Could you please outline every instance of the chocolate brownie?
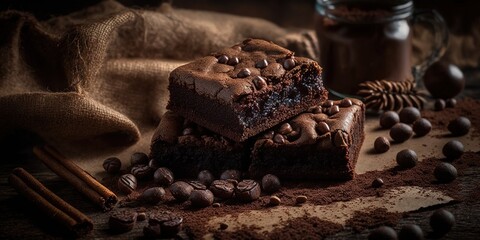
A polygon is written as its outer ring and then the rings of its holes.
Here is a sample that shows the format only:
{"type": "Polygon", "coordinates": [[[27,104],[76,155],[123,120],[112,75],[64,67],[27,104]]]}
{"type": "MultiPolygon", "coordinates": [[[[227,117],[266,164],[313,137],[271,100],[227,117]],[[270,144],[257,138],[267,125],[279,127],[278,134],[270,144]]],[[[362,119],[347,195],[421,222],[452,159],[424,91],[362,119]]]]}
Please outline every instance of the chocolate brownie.
{"type": "Polygon", "coordinates": [[[169,79],[170,100],[167,108],[198,124],[235,141],[241,142],[270,128],[281,122],[307,110],[309,106],[315,105],[327,98],[327,92],[323,85],[321,77],[321,68],[315,61],[300,57],[294,57],[294,53],[271,42],[257,39],[248,39],[239,44],[212,54],[185,65],[179,67],[171,72],[169,79]]]}
{"type": "Polygon", "coordinates": [[[273,174],[282,179],[326,179],[345,180],[354,178],[354,169],[364,137],[364,106],[361,101],[354,99],[346,99],[339,101],[327,101],[321,106],[312,108],[306,112],[276,127],[254,143],[251,163],[249,170],[251,177],[259,178],[267,174],[273,174]]]}

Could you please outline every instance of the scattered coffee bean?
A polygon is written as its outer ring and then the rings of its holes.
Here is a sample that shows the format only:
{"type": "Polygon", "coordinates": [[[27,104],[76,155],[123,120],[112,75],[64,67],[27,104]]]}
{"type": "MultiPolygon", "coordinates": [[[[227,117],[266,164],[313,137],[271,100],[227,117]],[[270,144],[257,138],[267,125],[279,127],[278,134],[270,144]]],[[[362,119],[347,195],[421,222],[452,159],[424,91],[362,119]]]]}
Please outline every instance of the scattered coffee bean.
{"type": "Polygon", "coordinates": [[[241,180],[241,172],[237,170],[227,170],[223,172],[220,177],[221,180],[232,179],[239,181],[241,180]]]}
{"type": "Polygon", "coordinates": [[[267,85],[267,84],[266,80],[262,77],[260,76],[256,76],[256,77],[252,79],[253,84],[254,84],[256,89],[259,90],[260,90],[266,87],[267,85]]]}
{"type": "Polygon", "coordinates": [[[421,117],[420,111],[417,108],[413,107],[405,107],[399,112],[400,122],[408,124],[412,124],[415,121],[421,117]]]}
{"type": "Polygon", "coordinates": [[[213,203],[212,206],[213,207],[217,208],[222,206],[221,205],[221,204],[217,202],[218,203],[213,203]]]}
{"type": "Polygon", "coordinates": [[[446,105],[446,104],[445,100],[441,99],[436,99],[434,105],[434,110],[436,111],[440,111],[445,109],[446,105]]]}
{"type": "Polygon", "coordinates": [[[397,240],[398,238],[397,234],[393,228],[386,226],[380,226],[372,231],[368,236],[368,240],[397,240]]]}
{"type": "Polygon", "coordinates": [[[137,180],[135,176],[131,174],[125,174],[120,177],[118,181],[118,189],[122,192],[126,194],[130,194],[131,193],[136,189],[137,185],[137,180]]]}
{"type": "Polygon", "coordinates": [[[161,238],[161,228],[159,224],[154,224],[152,225],[148,225],[143,228],[143,232],[144,236],[145,237],[149,239],[154,239],[161,238]]]}
{"type": "Polygon", "coordinates": [[[453,227],[455,223],[455,219],[454,215],[450,212],[446,210],[442,209],[439,209],[434,212],[430,217],[430,225],[433,231],[439,235],[443,235],[450,231],[452,227],[453,227]]]}
{"type": "Polygon", "coordinates": [[[219,229],[222,230],[226,230],[228,228],[228,224],[224,223],[220,223],[219,229]]]}
{"type": "Polygon", "coordinates": [[[460,158],[464,152],[464,146],[460,141],[456,140],[451,140],[445,144],[442,150],[443,155],[448,159],[452,159],[451,160],[460,158]]]}
{"type": "Polygon", "coordinates": [[[396,124],[400,122],[400,119],[398,113],[393,111],[385,111],[380,117],[380,126],[385,129],[389,129],[393,127],[396,124]]]}
{"type": "Polygon", "coordinates": [[[137,216],[137,213],[133,211],[129,210],[117,210],[112,213],[109,218],[109,229],[113,232],[118,233],[122,233],[127,232],[132,230],[135,224],[137,216]]]}
{"type": "Polygon", "coordinates": [[[293,69],[294,68],[296,64],[294,59],[292,58],[287,58],[283,63],[283,67],[287,70],[293,69]]]}
{"type": "Polygon", "coordinates": [[[271,196],[269,200],[269,205],[272,206],[277,206],[281,204],[281,199],[279,197],[275,196],[271,196]]]}
{"type": "Polygon", "coordinates": [[[233,183],[226,180],[215,180],[210,186],[210,190],[216,198],[224,199],[228,199],[233,197],[235,186],[233,183]]]}
{"type": "Polygon", "coordinates": [[[213,193],[209,190],[193,190],[191,194],[189,199],[193,207],[197,207],[202,208],[207,207],[213,204],[214,198],[214,197],[213,193]]]}
{"type": "Polygon", "coordinates": [[[151,168],[147,165],[143,165],[137,164],[138,165],[134,165],[131,169],[131,174],[132,174],[139,180],[146,179],[152,177],[153,173],[153,169],[151,168]]]}
{"type": "Polygon", "coordinates": [[[227,64],[233,66],[239,63],[240,61],[238,57],[231,57],[227,62],[227,64]]]}
{"type": "Polygon", "coordinates": [[[384,183],[383,179],[379,178],[375,178],[377,179],[374,179],[372,183],[372,187],[377,188],[381,187],[385,184],[384,183]]]}
{"type": "Polygon", "coordinates": [[[251,75],[251,71],[247,68],[244,68],[240,70],[237,75],[238,78],[243,78],[247,77],[251,75]]]}
{"type": "Polygon", "coordinates": [[[205,190],[208,188],[205,185],[198,181],[188,181],[187,183],[191,185],[192,186],[194,190],[205,190]]]}
{"type": "Polygon", "coordinates": [[[210,185],[215,179],[213,175],[210,171],[206,170],[201,170],[203,171],[200,171],[197,177],[198,181],[204,185],[206,186],[210,186],[210,185]]]}
{"type": "Polygon", "coordinates": [[[265,59],[258,61],[255,65],[256,68],[258,68],[262,69],[268,66],[268,61],[265,59]]]}
{"type": "Polygon", "coordinates": [[[339,105],[341,107],[349,107],[353,105],[352,101],[350,99],[346,98],[345,98],[343,99],[342,99],[339,105]]]}
{"type": "Polygon", "coordinates": [[[397,153],[396,157],[396,161],[399,166],[403,168],[411,168],[417,165],[418,159],[416,152],[410,149],[405,149],[397,153]]]}
{"type": "Polygon", "coordinates": [[[103,163],[103,167],[107,173],[114,174],[119,172],[121,168],[121,160],[116,157],[112,157],[105,159],[103,163]]]}
{"type": "Polygon", "coordinates": [[[137,216],[136,221],[142,221],[146,220],[147,216],[145,212],[137,212],[137,216]]]}
{"type": "Polygon", "coordinates": [[[390,148],[390,142],[386,137],[380,136],[381,137],[377,137],[374,143],[374,148],[377,153],[383,153],[387,152],[390,148]]]}
{"type": "Polygon", "coordinates": [[[281,185],[279,178],[277,176],[270,174],[264,175],[261,182],[263,191],[264,191],[267,193],[272,193],[276,192],[280,189],[281,185]]]}
{"type": "Polygon", "coordinates": [[[222,64],[226,64],[227,63],[229,59],[228,56],[224,55],[222,55],[217,58],[218,62],[218,63],[222,64]]]}
{"type": "Polygon", "coordinates": [[[136,152],[132,154],[130,160],[131,166],[142,165],[147,165],[149,161],[149,159],[147,155],[145,153],[141,152],[136,152]]]}
{"type": "Polygon", "coordinates": [[[169,189],[172,195],[177,201],[182,202],[183,202],[189,199],[191,193],[194,189],[191,185],[185,182],[181,181],[177,181],[170,185],[169,189]]]}
{"type": "Polygon", "coordinates": [[[399,232],[398,236],[399,240],[423,240],[424,238],[424,234],[422,230],[418,225],[413,224],[409,224],[404,226],[403,226],[399,232]]]}
{"type": "Polygon", "coordinates": [[[301,196],[297,196],[295,200],[295,203],[298,205],[306,203],[307,199],[307,197],[303,195],[299,195],[301,196]]]}
{"type": "Polygon", "coordinates": [[[413,123],[413,127],[412,128],[415,133],[417,137],[421,137],[426,135],[430,132],[432,128],[432,124],[428,120],[424,118],[420,118],[413,123]]]}
{"type": "Polygon", "coordinates": [[[453,98],[449,98],[451,99],[447,99],[446,102],[446,107],[449,108],[454,108],[456,106],[457,102],[457,100],[453,98]]]}
{"type": "Polygon", "coordinates": [[[396,123],[390,130],[390,137],[395,141],[401,143],[406,141],[413,136],[413,129],[408,125],[404,123],[396,123]]]}
{"type": "Polygon", "coordinates": [[[235,189],[235,196],[240,200],[246,202],[250,202],[256,200],[260,197],[261,193],[261,189],[259,184],[255,181],[253,180],[244,180],[240,182],[239,182],[235,189]]]}
{"type": "Polygon", "coordinates": [[[434,175],[437,180],[441,183],[447,183],[451,182],[456,179],[458,175],[457,170],[452,164],[443,162],[441,163],[439,163],[434,170],[434,175]]]}
{"type": "Polygon", "coordinates": [[[329,131],[331,130],[329,125],[325,122],[319,122],[318,124],[317,122],[316,128],[317,132],[321,135],[331,132],[329,131]]]}
{"type": "Polygon", "coordinates": [[[471,126],[471,123],[469,119],[465,117],[458,117],[450,122],[448,125],[448,130],[455,136],[462,136],[468,133],[471,126]]]}
{"type": "Polygon", "coordinates": [[[152,204],[156,204],[164,200],[165,198],[165,190],[161,187],[153,187],[145,190],[140,196],[140,200],[141,200],[144,202],[152,204]]]}
{"type": "Polygon", "coordinates": [[[167,168],[165,168],[161,167],[163,168],[158,168],[154,173],[154,182],[157,184],[161,186],[168,186],[172,184],[174,180],[173,173],[167,168]]]}

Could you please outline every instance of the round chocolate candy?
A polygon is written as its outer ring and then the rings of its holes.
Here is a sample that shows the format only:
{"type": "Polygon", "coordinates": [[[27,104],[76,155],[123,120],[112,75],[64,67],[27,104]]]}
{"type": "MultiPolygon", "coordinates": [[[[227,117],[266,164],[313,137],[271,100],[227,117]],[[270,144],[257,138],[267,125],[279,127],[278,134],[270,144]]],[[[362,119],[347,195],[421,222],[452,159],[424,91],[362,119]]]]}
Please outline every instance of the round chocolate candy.
{"type": "Polygon", "coordinates": [[[442,209],[439,209],[434,212],[430,217],[430,225],[432,229],[435,233],[439,235],[443,235],[450,231],[452,227],[453,227],[455,223],[455,219],[454,215],[450,212],[446,210],[442,209]]]}
{"type": "Polygon", "coordinates": [[[388,151],[390,147],[390,142],[386,137],[380,136],[381,137],[377,137],[374,143],[374,148],[377,153],[384,153],[388,151]]]}
{"type": "Polygon", "coordinates": [[[396,157],[396,161],[399,166],[405,168],[411,168],[417,165],[418,159],[416,152],[410,149],[405,149],[397,153],[396,157]]]}
{"type": "Polygon", "coordinates": [[[446,104],[445,100],[441,99],[436,99],[434,105],[434,110],[436,111],[440,111],[445,109],[446,105],[446,104]]]}
{"type": "Polygon", "coordinates": [[[418,225],[414,224],[409,224],[402,227],[398,234],[399,240],[423,240],[424,238],[424,234],[422,230],[418,225]]]}
{"type": "Polygon", "coordinates": [[[147,155],[145,153],[141,152],[136,152],[132,154],[130,160],[131,166],[140,165],[147,165],[149,161],[149,159],[147,155]]]}
{"type": "Polygon", "coordinates": [[[426,135],[430,132],[432,128],[432,124],[428,120],[424,118],[420,118],[413,123],[413,127],[412,128],[415,133],[417,137],[421,137],[426,135]]]}
{"type": "Polygon", "coordinates": [[[408,124],[412,124],[415,121],[421,117],[420,111],[417,108],[413,107],[405,107],[399,112],[400,122],[408,124]]]}
{"type": "Polygon", "coordinates": [[[213,193],[209,190],[193,190],[191,194],[189,199],[193,207],[198,207],[200,208],[207,207],[213,204],[214,198],[214,197],[213,193]]]}
{"type": "Polygon", "coordinates": [[[471,123],[469,119],[465,117],[458,117],[450,122],[447,127],[450,132],[455,136],[462,136],[467,134],[468,133],[471,126],[471,123]]]}
{"type": "Polygon", "coordinates": [[[226,170],[221,174],[220,179],[222,180],[233,179],[237,181],[240,181],[241,179],[241,172],[237,170],[231,169],[230,170],[226,170]]]}
{"type": "Polygon", "coordinates": [[[404,123],[396,123],[390,130],[389,136],[395,141],[400,143],[403,142],[407,141],[408,139],[412,137],[413,133],[413,129],[408,125],[404,123]]]}
{"type": "Polygon", "coordinates": [[[239,63],[240,61],[238,57],[231,57],[227,62],[227,64],[233,66],[239,63]]]}
{"type": "Polygon", "coordinates": [[[107,173],[114,174],[119,172],[121,168],[121,160],[116,157],[111,157],[106,159],[105,159],[102,166],[104,166],[103,167],[107,173]]]}
{"type": "Polygon", "coordinates": [[[174,177],[172,172],[167,168],[161,167],[163,168],[158,168],[154,173],[154,182],[159,185],[162,186],[168,186],[172,184],[174,180],[174,177]]]}
{"type": "Polygon", "coordinates": [[[197,177],[197,180],[201,183],[206,186],[210,186],[210,185],[215,179],[212,173],[208,170],[203,170],[201,171],[200,171],[197,177]]]}
{"type": "Polygon", "coordinates": [[[455,159],[460,158],[464,152],[464,146],[460,141],[456,140],[452,140],[448,142],[447,142],[442,149],[442,152],[445,157],[452,160],[455,159]]]}
{"type": "Polygon", "coordinates": [[[448,64],[444,62],[436,62],[426,70],[424,77],[424,85],[434,98],[441,98],[445,99],[452,98],[459,94],[463,89],[465,85],[465,80],[462,71],[456,66],[452,64],[448,64]]]}
{"type": "Polygon", "coordinates": [[[292,58],[287,58],[283,63],[283,67],[287,70],[293,69],[294,68],[296,64],[294,59],[292,58]]]}
{"type": "Polygon", "coordinates": [[[448,108],[454,108],[456,106],[457,102],[458,101],[454,98],[451,98],[446,100],[446,105],[444,105],[448,108]]]}
{"type": "Polygon", "coordinates": [[[378,188],[384,185],[384,183],[383,179],[379,178],[377,178],[373,180],[371,185],[372,185],[373,188],[378,188]]]}
{"type": "Polygon", "coordinates": [[[395,125],[396,124],[400,122],[400,118],[397,112],[391,111],[385,111],[380,117],[380,126],[385,129],[389,129],[395,125]]]}
{"type": "Polygon", "coordinates": [[[267,193],[273,193],[279,190],[281,186],[281,185],[280,181],[278,177],[272,174],[268,174],[264,176],[263,177],[261,183],[263,191],[264,191],[267,193]]]}
{"type": "Polygon", "coordinates": [[[137,180],[135,176],[131,174],[124,174],[126,175],[122,175],[118,180],[117,186],[120,191],[126,194],[130,194],[131,193],[136,189],[137,185],[137,180]]]}
{"type": "Polygon", "coordinates": [[[194,189],[191,185],[185,182],[181,181],[177,181],[170,185],[169,189],[172,195],[177,201],[182,202],[183,202],[189,199],[191,193],[194,189]]]}
{"type": "Polygon", "coordinates": [[[397,234],[393,228],[386,226],[380,226],[372,231],[368,236],[368,240],[397,240],[398,238],[397,234]]]}
{"type": "Polygon", "coordinates": [[[217,58],[218,62],[218,63],[222,64],[226,64],[227,63],[229,59],[228,56],[224,55],[222,55],[217,58]]]}
{"type": "Polygon", "coordinates": [[[443,162],[438,164],[434,170],[434,175],[437,180],[441,183],[447,183],[451,182],[457,178],[458,174],[457,170],[452,164],[443,162]]]}
{"type": "Polygon", "coordinates": [[[145,202],[152,204],[156,204],[164,200],[165,198],[165,190],[161,187],[154,187],[146,189],[140,196],[140,199],[145,202]]]}

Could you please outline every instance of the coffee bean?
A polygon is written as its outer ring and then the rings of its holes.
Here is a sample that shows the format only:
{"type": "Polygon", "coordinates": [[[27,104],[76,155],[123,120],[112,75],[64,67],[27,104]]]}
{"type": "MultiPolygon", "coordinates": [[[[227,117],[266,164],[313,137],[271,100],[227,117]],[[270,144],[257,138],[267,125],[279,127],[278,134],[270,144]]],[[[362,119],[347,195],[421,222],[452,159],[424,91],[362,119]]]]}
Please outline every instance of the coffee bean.
{"type": "Polygon", "coordinates": [[[378,188],[384,185],[384,183],[383,179],[379,178],[377,178],[373,180],[371,185],[373,186],[371,187],[378,188]]]}
{"type": "Polygon", "coordinates": [[[293,130],[290,124],[289,123],[285,123],[281,125],[278,131],[280,134],[285,135],[286,135],[292,132],[293,130]]]}
{"type": "Polygon", "coordinates": [[[105,159],[103,163],[103,167],[107,173],[114,174],[119,172],[121,168],[121,160],[116,157],[112,157],[105,159]]]}
{"type": "Polygon", "coordinates": [[[153,213],[149,217],[149,226],[156,226],[156,225],[160,226],[161,231],[161,236],[167,238],[171,238],[178,234],[182,229],[183,225],[183,218],[172,213],[168,211],[161,211],[153,213]]]}
{"type": "Polygon", "coordinates": [[[161,227],[159,224],[155,224],[153,225],[148,225],[143,228],[143,232],[144,236],[145,237],[149,239],[154,239],[161,238],[161,227]]]}
{"type": "Polygon", "coordinates": [[[404,226],[403,226],[399,232],[398,236],[399,240],[423,240],[424,238],[424,234],[422,230],[418,225],[413,224],[409,224],[404,226]]]}
{"type": "Polygon", "coordinates": [[[420,111],[416,108],[412,107],[405,107],[399,112],[400,122],[408,124],[411,124],[415,121],[421,117],[420,111]]]}
{"type": "Polygon", "coordinates": [[[145,179],[152,177],[153,173],[153,169],[151,168],[147,165],[134,165],[131,170],[131,174],[133,174],[138,180],[145,179]]]}
{"type": "Polygon", "coordinates": [[[464,152],[464,146],[460,141],[456,140],[451,140],[445,144],[442,150],[443,155],[448,159],[452,159],[451,160],[460,158],[464,152]]]}
{"type": "Polygon", "coordinates": [[[187,183],[192,186],[194,190],[205,190],[207,189],[206,185],[205,185],[198,181],[188,181],[187,183]]]}
{"type": "Polygon", "coordinates": [[[469,119],[465,117],[458,117],[450,122],[448,125],[448,130],[455,136],[460,136],[464,135],[468,133],[471,126],[471,123],[469,119]]]}
{"type": "Polygon", "coordinates": [[[137,212],[137,216],[136,221],[142,221],[146,220],[147,216],[145,212],[137,212]]]}
{"type": "Polygon", "coordinates": [[[301,196],[297,196],[295,200],[295,203],[298,205],[306,203],[307,199],[307,197],[303,195],[299,195],[301,196]]]}
{"type": "Polygon", "coordinates": [[[294,59],[292,58],[288,58],[283,62],[283,66],[286,70],[290,70],[294,68],[296,64],[294,59]]]}
{"type": "Polygon", "coordinates": [[[191,185],[185,182],[181,181],[177,181],[170,185],[169,189],[172,195],[177,201],[182,202],[183,202],[189,199],[191,193],[194,189],[191,185]]]}
{"type": "Polygon", "coordinates": [[[413,128],[408,125],[404,123],[397,123],[391,128],[389,134],[392,139],[397,142],[401,143],[406,141],[413,136],[413,128]]]}
{"type": "Polygon", "coordinates": [[[403,168],[411,168],[417,165],[418,159],[416,152],[410,149],[405,149],[397,153],[396,157],[396,161],[399,166],[403,168]]]}
{"type": "Polygon", "coordinates": [[[219,203],[214,203],[213,202],[212,207],[216,208],[221,207],[221,204],[219,203]]]}
{"type": "Polygon", "coordinates": [[[154,173],[154,182],[159,185],[162,186],[168,186],[172,184],[174,180],[174,178],[173,173],[167,168],[165,168],[161,167],[163,168],[158,168],[154,173]]]}
{"type": "Polygon", "coordinates": [[[436,99],[434,105],[434,110],[436,111],[440,111],[445,109],[446,105],[446,104],[445,100],[441,99],[436,99]]]}
{"type": "Polygon", "coordinates": [[[333,106],[328,109],[328,113],[329,115],[333,115],[339,112],[340,110],[338,105],[335,105],[333,106]]]}
{"type": "Polygon", "coordinates": [[[193,190],[191,194],[189,199],[193,207],[197,207],[202,208],[207,207],[213,204],[214,198],[214,197],[213,193],[209,190],[193,190]]]}
{"type": "Polygon", "coordinates": [[[126,194],[129,194],[135,190],[137,186],[137,180],[135,176],[131,174],[127,174],[123,175],[119,178],[117,186],[120,191],[126,194]]]}
{"type": "Polygon", "coordinates": [[[426,135],[430,132],[432,128],[432,124],[428,120],[424,118],[420,118],[413,123],[413,127],[412,128],[415,133],[417,137],[421,137],[426,135]]]}
{"type": "Polygon", "coordinates": [[[239,59],[238,57],[232,57],[228,60],[227,64],[233,66],[238,64],[240,60],[239,59]]]}
{"type": "Polygon", "coordinates": [[[441,183],[449,183],[456,179],[458,175],[457,170],[454,166],[449,163],[441,162],[443,163],[439,163],[434,170],[434,175],[437,180],[441,183]]]}
{"type": "Polygon", "coordinates": [[[267,193],[272,193],[276,192],[280,189],[281,185],[280,181],[278,177],[272,174],[266,174],[268,175],[264,175],[261,182],[263,191],[264,191],[267,193]]]}
{"type": "Polygon", "coordinates": [[[397,234],[393,228],[386,226],[381,226],[370,232],[370,234],[368,236],[368,240],[397,240],[398,238],[397,234]]]}
{"type": "Polygon", "coordinates": [[[329,108],[333,106],[334,104],[335,103],[331,100],[326,100],[328,101],[323,102],[322,107],[327,108],[329,108]]]}
{"type": "Polygon", "coordinates": [[[259,184],[255,181],[253,180],[244,180],[240,182],[239,182],[235,189],[235,196],[240,200],[246,202],[250,202],[256,200],[260,197],[261,193],[261,189],[259,184]]]}
{"type": "Polygon", "coordinates": [[[206,186],[210,186],[210,185],[215,179],[213,175],[210,171],[206,170],[201,170],[203,171],[200,171],[197,177],[198,181],[206,186]]]}
{"type": "Polygon", "coordinates": [[[224,55],[222,55],[217,58],[218,62],[218,63],[222,64],[226,64],[227,63],[229,59],[228,56],[224,55]]]}
{"type": "Polygon", "coordinates": [[[341,107],[349,107],[353,105],[352,101],[350,99],[346,98],[345,98],[343,99],[342,99],[339,105],[341,107]]]}
{"type": "Polygon", "coordinates": [[[449,108],[454,108],[456,106],[457,102],[457,100],[453,98],[449,98],[451,99],[447,99],[446,102],[446,107],[449,108]]]}
{"type": "Polygon", "coordinates": [[[269,205],[272,206],[277,206],[281,204],[281,199],[279,197],[275,196],[271,196],[269,200],[269,205]]]}
{"type": "Polygon", "coordinates": [[[374,148],[377,153],[384,153],[388,151],[390,147],[390,142],[386,137],[380,136],[381,137],[377,137],[374,143],[374,148]]]}
{"type": "Polygon", "coordinates": [[[238,78],[243,78],[247,77],[251,75],[251,71],[247,68],[242,68],[244,69],[241,69],[237,75],[238,78]]]}
{"type": "Polygon", "coordinates": [[[454,215],[450,212],[446,210],[442,209],[439,209],[434,212],[430,217],[430,225],[433,231],[439,235],[443,235],[450,231],[455,224],[455,219],[454,215]]]}
{"type": "Polygon", "coordinates": [[[216,198],[224,199],[228,199],[232,197],[233,197],[235,186],[234,184],[226,180],[215,180],[210,186],[210,190],[216,198]]]}
{"type": "Polygon", "coordinates": [[[391,111],[385,111],[380,117],[380,126],[385,129],[389,129],[393,127],[396,124],[400,122],[400,118],[397,112],[391,111]]]}
{"type": "Polygon", "coordinates": [[[156,204],[164,200],[165,198],[165,190],[161,187],[153,187],[145,190],[140,196],[140,200],[144,201],[144,202],[152,204],[156,204]]]}
{"type": "Polygon", "coordinates": [[[268,61],[265,59],[258,61],[255,65],[256,68],[260,68],[262,69],[268,66],[268,61]]]}
{"type": "Polygon", "coordinates": [[[147,165],[149,161],[149,159],[147,155],[145,153],[141,152],[136,152],[132,154],[130,160],[131,166],[140,165],[147,165]]]}
{"type": "Polygon", "coordinates": [[[265,79],[260,76],[256,76],[256,77],[252,79],[253,84],[254,84],[256,89],[259,90],[260,90],[266,87],[267,85],[267,81],[266,83],[265,79]]]}
{"type": "Polygon", "coordinates": [[[285,137],[283,135],[279,134],[275,134],[273,138],[273,141],[278,144],[284,144],[285,142],[285,137]]]}
{"type": "Polygon", "coordinates": [[[220,177],[221,180],[233,179],[239,181],[241,180],[241,172],[237,170],[234,170],[230,169],[223,172],[220,177]]]}
{"type": "Polygon", "coordinates": [[[321,135],[325,134],[330,132],[330,126],[325,122],[319,122],[318,124],[317,122],[316,128],[317,132],[321,135]]]}
{"type": "Polygon", "coordinates": [[[137,213],[133,211],[129,210],[116,210],[110,215],[109,220],[109,229],[113,232],[118,233],[122,233],[127,232],[132,230],[135,224],[137,216],[137,213]]]}

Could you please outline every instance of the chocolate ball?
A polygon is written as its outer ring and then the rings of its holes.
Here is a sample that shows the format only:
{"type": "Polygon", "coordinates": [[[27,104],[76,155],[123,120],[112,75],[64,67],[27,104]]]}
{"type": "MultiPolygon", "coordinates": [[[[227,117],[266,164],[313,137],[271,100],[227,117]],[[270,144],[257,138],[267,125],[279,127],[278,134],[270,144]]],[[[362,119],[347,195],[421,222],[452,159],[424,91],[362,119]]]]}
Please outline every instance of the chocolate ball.
{"type": "Polygon", "coordinates": [[[396,157],[396,161],[399,166],[403,168],[411,168],[417,165],[418,159],[416,152],[410,149],[405,149],[397,153],[396,157]]]}
{"type": "Polygon", "coordinates": [[[400,122],[408,124],[412,124],[415,121],[421,117],[420,111],[417,108],[413,107],[404,107],[399,113],[400,122]]]}
{"type": "Polygon", "coordinates": [[[445,144],[442,150],[443,155],[448,159],[452,159],[451,160],[459,158],[464,152],[464,146],[460,141],[456,140],[451,140],[445,144]]]}
{"type": "Polygon", "coordinates": [[[449,183],[456,179],[458,175],[457,169],[452,165],[453,164],[443,162],[438,164],[434,170],[434,175],[438,182],[443,183],[449,183]]]}
{"type": "Polygon", "coordinates": [[[368,239],[371,240],[397,240],[398,238],[397,234],[393,228],[386,226],[380,226],[374,230],[368,235],[368,239]]]}
{"type": "Polygon", "coordinates": [[[294,68],[296,64],[294,59],[292,58],[288,58],[283,62],[283,66],[286,70],[290,70],[294,68]]]}
{"type": "Polygon", "coordinates": [[[377,153],[384,153],[388,151],[390,147],[390,142],[386,137],[380,136],[381,137],[377,137],[374,143],[374,148],[377,153]]]}
{"type": "Polygon", "coordinates": [[[121,160],[116,157],[111,157],[106,159],[105,159],[102,166],[104,166],[103,167],[107,173],[114,174],[119,172],[121,168],[121,160]]]}
{"type": "Polygon", "coordinates": [[[195,207],[202,208],[207,207],[213,204],[214,198],[214,197],[213,193],[209,190],[193,190],[191,194],[189,199],[191,203],[192,206],[195,207]]]}
{"type": "Polygon", "coordinates": [[[161,187],[154,187],[146,189],[140,196],[140,199],[145,202],[152,204],[156,204],[164,200],[165,198],[165,190],[161,187]]]}
{"type": "Polygon", "coordinates": [[[392,139],[397,142],[401,143],[406,141],[413,136],[413,128],[408,125],[404,123],[397,123],[390,129],[390,133],[389,134],[392,139]]]}
{"type": "Polygon", "coordinates": [[[445,109],[446,105],[446,104],[445,100],[441,99],[436,99],[434,105],[434,110],[436,111],[440,111],[445,109]]]}
{"type": "Polygon", "coordinates": [[[453,98],[459,94],[464,88],[465,84],[465,80],[462,71],[456,66],[452,64],[448,64],[444,62],[436,62],[426,70],[424,77],[424,85],[434,98],[442,98],[444,99],[453,98]]]}
{"type": "Polygon", "coordinates": [[[454,215],[450,212],[446,210],[442,209],[439,209],[434,212],[430,217],[430,225],[433,231],[439,235],[443,235],[450,231],[452,227],[453,227],[455,223],[455,219],[454,215]]]}
{"type": "Polygon", "coordinates": [[[172,184],[174,180],[174,178],[173,173],[167,168],[165,168],[161,167],[163,168],[158,168],[154,173],[154,182],[159,185],[162,186],[168,186],[172,184]]]}
{"type": "Polygon", "coordinates": [[[377,178],[373,180],[371,185],[373,186],[371,187],[378,188],[384,185],[384,183],[383,179],[379,178],[377,178]]]}
{"type": "Polygon", "coordinates": [[[145,153],[141,152],[136,152],[132,154],[130,160],[131,166],[140,165],[147,165],[149,161],[149,159],[147,155],[145,153]]]}
{"type": "Polygon", "coordinates": [[[218,62],[218,63],[222,64],[226,64],[227,63],[229,59],[228,56],[224,55],[222,55],[217,58],[218,62]]]}
{"type": "Polygon", "coordinates": [[[400,240],[423,240],[424,238],[424,234],[422,230],[418,225],[413,224],[409,224],[404,226],[403,226],[399,232],[398,236],[400,240]]]}
{"type": "Polygon", "coordinates": [[[447,127],[450,132],[455,136],[462,136],[467,134],[468,133],[471,126],[471,123],[469,119],[465,117],[458,117],[450,122],[447,127]]]}
{"type": "Polygon", "coordinates": [[[380,117],[380,126],[385,129],[389,129],[395,125],[396,124],[400,122],[400,118],[397,112],[391,111],[385,111],[380,117]]]}
{"type": "Polygon", "coordinates": [[[262,186],[262,189],[267,193],[273,193],[279,190],[281,186],[281,185],[280,181],[278,177],[272,174],[268,174],[264,176],[263,177],[261,182],[262,186]]]}
{"type": "Polygon", "coordinates": [[[221,174],[220,179],[225,180],[229,179],[233,179],[239,181],[241,180],[241,172],[237,170],[235,170],[229,169],[231,170],[226,170],[221,174]]]}
{"type": "Polygon", "coordinates": [[[208,170],[203,170],[201,171],[200,171],[197,177],[197,179],[198,181],[206,186],[210,186],[210,185],[215,179],[212,173],[208,170]]]}
{"type": "Polygon", "coordinates": [[[446,100],[446,105],[444,105],[448,108],[454,108],[456,106],[457,102],[458,101],[454,98],[451,98],[446,100]]]}
{"type": "Polygon", "coordinates": [[[185,182],[181,181],[177,181],[170,185],[169,189],[172,195],[177,201],[182,202],[188,200],[191,194],[191,193],[194,189],[191,185],[185,182]]]}
{"type": "Polygon", "coordinates": [[[414,122],[412,128],[415,133],[417,137],[421,137],[426,135],[430,132],[432,128],[432,124],[428,120],[424,118],[420,118],[414,122]]]}

